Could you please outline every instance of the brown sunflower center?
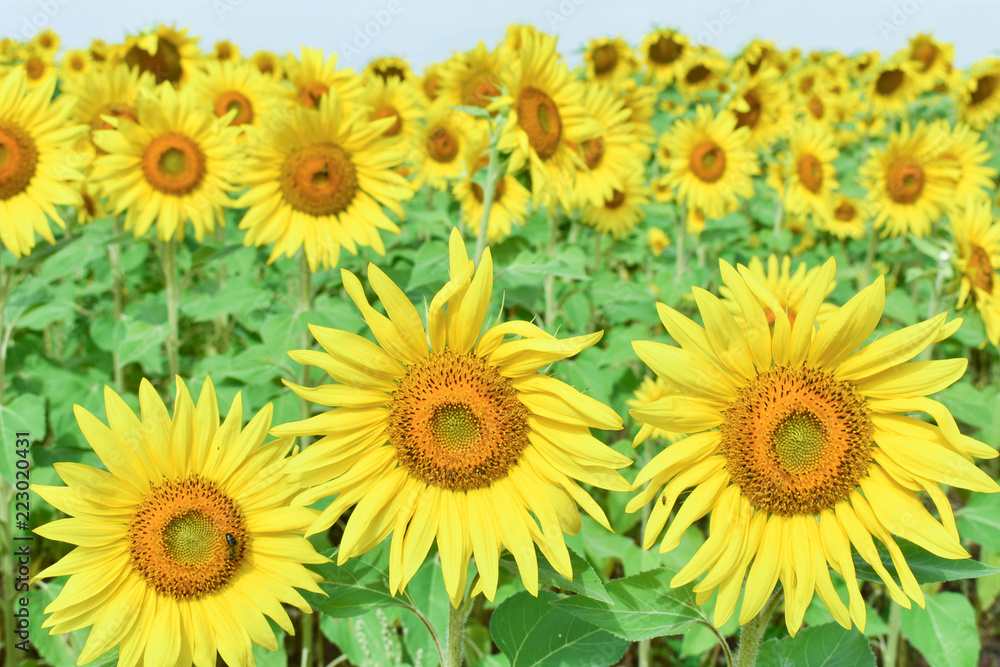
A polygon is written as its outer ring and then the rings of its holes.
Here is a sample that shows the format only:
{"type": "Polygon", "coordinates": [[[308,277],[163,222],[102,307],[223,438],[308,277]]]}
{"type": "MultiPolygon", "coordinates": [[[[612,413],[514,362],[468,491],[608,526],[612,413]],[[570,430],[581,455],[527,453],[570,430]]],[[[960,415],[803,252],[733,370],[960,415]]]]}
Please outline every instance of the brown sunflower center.
{"type": "Polygon", "coordinates": [[[685,82],[691,85],[696,85],[704,82],[710,77],[712,73],[710,69],[704,65],[698,64],[689,69],[685,75],[685,82]]]}
{"type": "Polygon", "coordinates": [[[726,166],[726,157],[723,149],[713,141],[703,141],[694,147],[689,158],[689,167],[693,174],[703,182],[713,183],[717,181],[723,176],[726,166]]]}
{"type": "Polygon", "coordinates": [[[613,190],[613,194],[611,200],[605,200],[604,208],[611,209],[615,209],[621,206],[625,202],[626,196],[624,192],[617,190],[613,190]]]}
{"type": "Polygon", "coordinates": [[[618,62],[619,57],[617,50],[613,44],[605,44],[595,48],[592,53],[592,57],[595,75],[599,77],[607,74],[613,72],[618,62]]]}
{"type": "Polygon", "coordinates": [[[216,58],[223,61],[232,59],[234,54],[231,44],[224,42],[216,45],[215,49],[216,53],[216,58]]]}
{"type": "Polygon", "coordinates": [[[282,166],[281,184],[285,200],[296,210],[317,217],[335,215],[345,210],[353,200],[358,190],[358,181],[355,167],[349,155],[339,146],[327,143],[312,145],[297,149],[288,156],[282,166]]]}
{"type": "Polygon", "coordinates": [[[187,136],[177,133],[168,133],[154,138],[144,152],[140,162],[147,182],[154,188],[166,194],[178,196],[187,194],[199,187],[206,173],[206,157],[197,143],[187,136]]]}
{"type": "Polygon", "coordinates": [[[32,80],[38,80],[42,78],[46,71],[45,61],[40,57],[36,56],[31,56],[26,60],[24,65],[28,78],[32,80]]]}
{"type": "Polygon", "coordinates": [[[406,74],[404,70],[394,65],[389,65],[387,66],[382,66],[375,69],[375,74],[381,78],[382,80],[387,82],[391,77],[402,81],[406,79],[406,74]]]}
{"type": "Polygon", "coordinates": [[[671,64],[681,57],[684,47],[669,36],[660,36],[657,41],[650,45],[648,49],[648,56],[651,61],[659,65],[667,65],[671,64]]]}
{"type": "Polygon", "coordinates": [[[582,145],[584,161],[589,169],[594,170],[600,165],[605,153],[605,143],[602,137],[597,137],[593,139],[584,141],[582,145]]]}
{"type": "Polygon", "coordinates": [[[87,66],[87,61],[81,54],[72,54],[67,60],[66,64],[70,71],[77,73],[83,72],[87,66]]]}
{"type": "Polygon", "coordinates": [[[887,188],[890,198],[897,203],[910,204],[918,199],[922,191],[925,179],[923,169],[919,163],[909,158],[904,158],[893,163],[887,171],[887,188]]]}
{"type": "Polygon", "coordinates": [[[312,109],[318,108],[321,98],[329,92],[329,87],[324,84],[317,82],[302,86],[298,91],[297,100],[302,106],[312,109]]]}
{"type": "Polygon", "coordinates": [[[932,43],[928,41],[921,41],[912,47],[910,60],[916,62],[920,72],[925,72],[932,67],[939,53],[938,48],[932,43]]]}
{"type": "Polygon", "coordinates": [[[879,74],[877,78],[875,87],[878,94],[882,96],[890,96],[898,90],[903,83],[905,78],[904,72],[899,69],[889,69],[879,74]]]}
{"type": "Polygon", "coordinates": [[[994,270],[990,258],[984,249],[978,245],[972,245],[969,259],[967,263],[966,274],[968,279],[974,287],[984,291],[989,294],[993,292],[994,270]]]}
{"type": "Polygon", "coordinates": [[[377,109],[372,115],[372,120],[376,120],[384,118],[395,118],[394,122],[388,129],[383,132],[383,136],[391,137],[399,135],[402,129],[402,120],[397,110],[390,106],[385,106],[377,109]]]}
{"type": "Polygon", "coordinates": [[[175,84],[180,82],[183,74],[179,47],[172,42],[161,37],[158,41],[156,54],[152,55],[138,46],[133,46],[126,54],[123,61],[131,67],[137,67],[140,71],[153,73],[157,84],[167,81],[175,84]]]}
{"type": "Polygon", "coordinates": [[[252,122],[254,118],[253,106],[248,98],[241,93],[234,91],[229,91],[219,95],[215,102],[214,108],[214,112],[217,117],[222,117],[234,110],[236,114],[230,125],[234,126],[248,124],[252,122]]]}
{"type": "Polygon", "coordinates": [[[775,367],[760,373],[739,391],[737,397],[726,410],[720,430],[722,438],[721,450],[726,459],[726,467],[741,492],[758,509],[781,515],[812,514],[831,507],[848,496],[868,469],[874,430],[866,401],[851,384],[837,380],[825,370],[807,367],[775,367]]]}
{"type": "Polygon", "coordinates": [[[751,130],[755,128],[761,116],[762,102],[759,94],[756,89],[752,89],[742,96],[749,108],[746,112],[734,111],[737,119],[736,128],[745,127],[749,127],[751,130]]]}
{"type": "Polygon", "coordinates": [[[528,411],[519,399],[511,381],[480,357],[444,349],[411,366],[392,394],[387,421],[388,441],[394,446],[399,464],[415,478],[443,489],[463,491],[486,487],[506,476],[528,443],[528,411]]]}
{"type": "Polygon", "coordinates": [[[38,163],[38,151],[35,142],[23,128],[6,120],[0,119],[0,201],[7,200],[24,192],[35,175],[38,163]]]}
{"type": "MultiPolygon", "coordinates": [[[[501,201],[506,189],[505,179],[501,177],[497,182],[494,193],[494,203],[498,203],[501,201]]],[[[470,188],[473,195],[480,204],[484,203],[484,189],[477,183],[472,182],[470,188]]]]}
{"type": "Polygon", "coordinates": [[[819,159],[814,155],[806,153],[799,156],[797,163],[797,171],[801,184],[811,192],[816,193],[820,191],[823,183],[823,166],[819,159]]]}
{"type": "Polygon", "coordinates": [[[440,78],[435,75],[427,75],[423,80],[422,84],[424,92],[428,99],[428,100],[433,101],[437,99],[440,89],[440,78]]]}
{"type": "Polygon", "coordinates": [[[806,105],[809,112],[815,119],[819,120],[823,118],[825,112],[825,108],[820,98],[813,94],[806,105]]]}
{"type": "Polygon", "coordinates": [[[91,126],[93,130],[111,130],[116,128],[101,117],[103,116],[109,116],[117,118],[124,118],[137,124],[138,120],[137,111],[135,107],[120,101],[109,104],[96,114],[91,122],[91,126]]]}
{"type": "Polygon", "coordinates": [[[551,97],[537,88],[527,86],[521,93],[517,102],[518,123],[528,136],[529,143],[542,160],[552,157],[556,152],[560,141],[562,130],[562,122],[557,106],[551,97]]]}
{"type": "Polygon", "coordinates": [[[857,213],[856,209],[853,204],[847,201],[843,201],[834,209],[834,217],[838,220],[846,222],[853,220],[857,213]]]}
{"type": "Polygon", "coordinates": [[[425,143],[428,154],[431,159],[440,163],[449,163],[453,161],[457,155],[458,151],[458,143],[453,135],[445,127],[437,126],[430,134],[425,143]]]}
{"type": "Polygon", "coordinates": [[[472,76],[461,86],[462,104],[467,104],[483,108],[487,107],[500,92],[500,83],[499,78],[495,73],[488,71],[479,71],[472,76]]]}
{"type": "Polygon", "coordinates": [[[997,77],[994,75],[986,75],[979,78],[976,82],[976,86],[970,97],[970,105],[973,106],[983,103],[992,97],[995,91],[997,84],[997,77]]]}
{"type": "Polygon", "coordinates": [[[126,534],[129,547],[131,568],[159,593],[177,599],[192,599],[214,592],[224,587],[242,564],[247,545],[247,524],[242,512],[233,499],[221,491],[215,483],[196,476],[164,481],[150,488],[128,523],[126,534]]]}

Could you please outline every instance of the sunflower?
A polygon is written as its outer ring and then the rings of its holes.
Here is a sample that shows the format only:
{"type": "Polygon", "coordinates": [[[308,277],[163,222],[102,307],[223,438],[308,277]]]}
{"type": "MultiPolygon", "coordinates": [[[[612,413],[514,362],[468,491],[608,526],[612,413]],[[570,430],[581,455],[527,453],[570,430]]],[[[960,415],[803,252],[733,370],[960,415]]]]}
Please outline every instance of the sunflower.
{"type": "Polygon", "coordinates": [[[880,320],[885,302],[883,278],[859,293],[816,331],[816,315],[836,271],[831,258],[811,281],[794,324],[749,270],[720,261],[723,280],[740,304],[742,327],[716,296],[694,287],[704,328],[663,304],[657,305],[664,325],[681,347],[642,341],[632,343],[639,357],[670,385],[672,393],[653,404],[629,412],[651,426],[691,434],[657,456],[638,474],[633,488],[645,487],[626,507],[634,512],[658,495],[643,538],[646,549],[657,541],[679,497],[691,489],[660,543],[661,553],[674,549],[691,523],[711,513],[709,538],[670,583],[680,587],[706,574],[693,588],[701,604],[719,590],[713,622],[721,626],[734,612],[742,589],[741,624],[760,613],[780,578],[784,593],[786,626],[794,636],[815,591],[840,625],[865,629],[865,605],[856,579],[853,550],[881,576],[892,599],[902,606],[924,605],[924,596],[893,536],[908,540],[941,558],[965,558],[950,502],[939,483],[989,493],[1000,489],[971,459],[996,457],[996,450],[960,433],[947,407],[926,397],[959,380],[968,364],[964,358],[906,363],[930,344],[954,334],[962,320],[946,321],[946,313],[882,337],[862,348],[880,320]],[[899,585],[882,564],[872,537],[886,546],[900,579],[899,585]],[[848,600],[846,607],[830,579],[831,567],[847,582],[848,600]],[[940,523],[926,510],[918,492],[926,491],[941,517],[940,523]],[[759,299],[766,299],[777,314],[772,332],[759,299]],[[909,416],[913,412],[927,412],[937,425],[909,416]]]}
{"type": "MultiPolygon", "coordinates": [[[[670,386],[663,378],[652,376],[645,376],[641,382],[639,387],[634,390],[634,397],[625,401],[627,405],[633,408],[638,408],[649,405],[672,393],[670,386]]],[[[646,440],[663,441],[674,443],[684,437],[684,433],[662,430],[647,423],[643,423],[634,437],[632,445],[633,449],[646,440]]],[[[650,231],[659,229],[654,227],[650,231]]]]}
{"type": "Polygon", "coordinates": [[[263,120],[285,110],[284,89],[273,77],[263,74],[249,62],[239,61],[205,60],[201,69],[192,75],[190,86],[209,101],[210,107],[217,118],[222,118],[236,110],[229,123],[245,135],[250,127],[263,128],[263,120]]]}
{"type": "Polygon", "coordinates": [[[395,121],[381,134],[389,144],[397,144],[408,152],[417,145],[422,123],[426,115],[426,110],[414,86],[397,77],[382,78],[377,76],[366,81],[361,99],[362,103],[367,109],[367,120],[374,121],[384,118],[391,118],[395,121]]]}
{"type": "MultiPolygon", "coordinates": [[[[488,163],[489,136],[484,130],[472,130],[463,155],[464,176],[456,181],[452,187],[453,195],[460,205],[463,223],[474,233],[478,233],[483,214],[484,190],[479,181],[485,184],[484,176],[488,163]]],[[[512,174],[506,173],[499,178],[494,191],[494,197],[487,223],[487,238],[490,243],[500,243],[510,235],[513,226],[523,226],[527,215],[531,194],[512,174]]]]}
{"type": "Polygon", "coordinates": [[[513,554],[526,589],[537,595],[537,563],[532,541],[560,574],[573,576],[563,532],[574,534],[581,528],[577,503],[607,529],[607,516],[576,482],[618,491],[629,486],[616,470],[632,462],[591,436],[589,428],[619,430],[623,422],[611,408],[537,370],[596,344],[602,333],[560,340],[529,323],[515,320],[490,327],[480,336],[492,293],[493,263],[488,248],[476,270],[459,233],[453,229],[450,240],[450,280],[429,303],[426,331],[416,308],[381,270],[369,264],[368,279],[386,309],[387,317],[370,306],[359,279],[342,269],[344,287],[371,327],[378,344],[348,332],[312,326],[311,331],[325,351],[290,351],[297,362],[320,367],[339,383],[312,388],[288,384],[301,397],[333,409],[315,417],[275,428],[275,435],[311,434],[324,436],[292,461],[288,471],[310,489],[294,501],[304,505],[334,494],[336,498],[309,529],[310,534],[330,527],[353,505],[338,552],[339,564],[368,550],[392,535],[390,558],[390,590],[401,592],[421,564],[436,534],[446,591],[456,608],[464,596],[469,557],[474,555],[483,593],[492,601],[497,588],[498,558],[504,546],[513,554]]]}
{"type": "Polygon", "coordinates": [[[336,95],[323,94],[317,110],[297,106],[290,122],[269,133],[251,137],[258,145],[239,183],[248,188],[233,205],[248,209],[239,226],[247,231],[243,244],[259,246],[274,243],[269,263],[283,254],[290,257],[302,246],[311,271],[336,266],[341,247],[356,255],[358,245],[373,247],[380,255],[385,253],[379,229],[399,234],[399,227],[382,211],[384,205],[402,220],[404,213],[400,202],[413,196],[410,184],[392,169],[405,158],[403,151],[385,145],[380,136],[393,124],[389,118],[371,122],[346,117],[336,95]]]}
{"type": "Polygon", "coordinates": [[[284,76],[284,68],[280,57],[273,52],[262,50],[258,50],[247,60],[262,74],[273,77],[274,79],[279,80],[284,76]]]}
{"type": "Polygon", "coordinates": [[[242,62],[242,57],[240,51],[239,46],[226,39],[217,41],[214,45],[212,52],[209,58],[216,61],[227,62],[242,62]]]}
{"type": "Polygon", "coordinates": [[[1000,59],[993,57],[987,57],[973,64],[965,73],[965,77],[956,90],[957,97],[956,104],[959,118],[977,130],[982,130],[1000,116],[1000,59]]]}
{"type": "Polygon", "coordinates": [[[602,38],[590,40],[583,54],[583,59],[586,70],[585,79],[604,82],[611,82],[631,77],[638,69],[638,61],[635,53],[625,40],[619,36],[615,38],[602,38]]]}
{"type": "Polygon", "coordinates": [[[806,124],[799,127],[789,140],[789,152],[791,160],[784,197],[786,209],[793,214],[809,214],[816,220],[825,220],[829,214],[833,190],[839,188],[833,163],[839,155],[830,134],[815,126],[806,124]]]}
{"type": "Polygon", "coordinates": [[[76,209],[76,222],[81,225],[90,223],[95,220],[110,217],[99,190],[93,183],[85,179],[75,183],[81,198],[81,203],[76,209]]]}
{"type": "Polygon", "coordinates": [[[458,179],[464,168],[462,157],[467,141],[468,126],[464,113],[446,107],[442,104],[432,104],[428,110],[425,123],[418,126],[418,148],[410,152],[408,161],[413,165],[416,173],[412,183],[417,189],[427,182],[433,189],[443,190],[447,188],[448,183],[458,179]]]}
{"type": "Polygon", "coordinates": [[[593,138],[585,141],[580,145],[583,161],[582,167],[578,166],[574,181],[574,207],[582,207],[588,203],[599,208],[605,201],[613,199],[613,190],[624,191],[623,180],[628,173],[637,170],[642,170],[643,164],[638,160],[632,147],[637,139],[630,131],[634,125],[627,122],[630,116],[629,110],[624,108],[623,101],[609,86],[590,82],[585,88],[582,103],[588,115],[602,125],[602,132],[593,138]]]}
{"type": "Polygon", "coordinates": [[[400,82],[411,82],[413,76],[409,65],[406,60],[396,57],[379,57],[369,62],[366,67],[363,73],[363,78],[370,82],[372,80],[377,78],[386,83],[392,78],[400,82]]]}
{"type": "Polygon", "coordinates": [[[929,233],[932,225],[951,204],[958,175],[958,169],[954,162],[940,159],[940,146],[935,144],[929,128],[922,120],[912,130],[905,120],[900,131],[892,133],[885,148],[871,150],[869,158],[859,171],[868,189],[868,197],[876,208],[875,227],[885,227],[884,235],[898,236],[909,232],[921,238],[929,233]]]}
{"type": "Polygon", "coordinates": [[[418,88],[427,106],[429,106],[436,102],[440,94],[440,88],[445,67],[445,63],[431,63],[425,68],[423,73],[419,80],[418,88]]]}
{"type": "Polygon", "coordinates": [[[729,78],[736,82],[742,82],[748,87],[758,75],[766,72],[770,69],[774,70],[773,77],[780,74],[777,68],[780,58],[780,52],[774,42],[769,40],[753,39],[733,61],[732,68],[729,78]]]}
{"type": "Polygon", "coordinates": [[[589,116],[582,105],[583,89],[570,75],[565,63],[556,52],[556,38],[543,34],[524,30],[517,64],[508,69],[505,79],[508,95],[498,98],[497,105],[510,107],[509,115],[499,137],[498,150],[511,153],[508,169],[514,173],[527,165],[530,169],[533,197],[536,204],[558,202],[568,211],[571,207],[569,200],[573,175],[583,160],[576,148],[588,140],[599,136],[602,130],[601,123],[589,116]]]}
{"type": "Polygon", "coordinates": [[[784,131],[790,119],[790,108],[787,86],[777,80],[777,70],[767,69],[757,74],[739,89],[729,103],[728,108],[736,117],[736,130],[744,126],[749,130],[748,143],[749,148],[767,150],[784,131]]]}
{"type": "Polygon", "coordinates": [[[188,28],[178,30],[171,26],[160,25],[153,30],[136,36],[128,36],[124,44],[113,49],[111,53],[111,57],[143,72],[150,72],[154,77],[157,84],[167,81],[176,86],[184,84],[195,68],[200,52],[197,37],[187,37],[188,28]]]}
{"type": "MultiPolygon", "coordinates": [[[[665,249],[671,245],[671,239],[660,227],[650,227],[647,233],[647,244],[651,252],[656,256],[660,256],[665,249]]],[[[638,389],[637,396],[638,398],[638,389]]]]}
{"type": "Polygon", "coordinates": [[[914,74],[914,65],[911,61],[895,58],[886,61],[876,66],[872,79],[869,84],[867,93],[872,112],[877,115],[883,115],[888,114],[900,116],[907,114],[907,105],[917,99],[922,91],[920,79],[914,74]]]}
{"type": "Polygon", "coordinates": [[[488,50],[481,40],[472,50],[457,54],[441,65],[435,100],[447,106],[474,106],[486,109],[502,92],[500,49],[488,50]]]}
{"type": "Polygon", "coordinates": [[[30,46],[53,58],[59,50],[61,43],[60,38],[56,32],[49,28],[47,28],[38,32],[30,41],[30,46]]]}
{"type": "Polygon", "coordinates": [[[729,67],[729,61],[719,50],[709,46],[689,46],[686,50],[686,55],[680,73],[675,82],[677,88],[685,99],[689,101],[699,98],[706,91],[715,89],[726,81],[726,74],[729,67]]]}
{"type": "Polygon", "coordinates": [[[652,155],[652,146],[656,144],[657,140],[656,132],[651,123],[656,111],[657,91],[655,87],[637,84],[634,79],[630,78],[618,83],[618,92],[624,108],[630,112],[623,130],[635,136],[636,140],[632,142],[632,150],[638,160],[643,163],[648,162],[652,155]]]}
{"type": "Polygon", "coordinates": [[[155,221],[159,240],[184,239],[187,220],[192,222],[196,239],[200,242],[215,229],[216,223],[224,224],[223,207],[233,206],[226,192],[233,190],[230,182],[243,158],[238,140],[239,129],[227,125],[199,105],[200,99],[190,87],[176,91],[172,86],[157,86],[152,93],[140,96],[137,103],[138,123],[120,116],[117,130],[101,130],[93,133],[94,142],[108,154],[97,157],[92,170],[93,178],[107,197],[113,216],[126,212],[125,229],[132,230],[136,237],[145,235],[155,221]]]}
{"type": "Polygon", "coordinates": [[[86,133],[86,127],[69,122],[72,101],[66,95],[52,100],[56,82],[54,77],[44,86],[29,91],[24,71],[13,70],[0,80],[0,243],[16,257],[28,255],[34,246],[36,232],[51,244],[55,242],[49,223],[49,218],[61,227],[65,226],[54,205],[79,205],[79,194],[70,183],[82,179],[80,171],[74,167],[70,147],[86,133]]]}
{"type": "Polygon", "coordinates": [[[290,51],[285,60],[286,77],[292,86],[288,92],[290,99],[303,107],[314,109],[318,107],[321,98],[328,95],[331,90],[336,93],[343,108],[345,119],[351,120],[355,113],[361,113],[361,99],[363,92],[361,78],[354,73],[353,69],[336,70],[337,56],[334,52],[325,60],[322,49],[302,47],[302,58],[300,62],[290,51]]]}
{"type": "Polygon", "coordinates": [[[865,224],[865,217],[863,213],[864,203],[840,193],[834,195],[830,211],[827,215],[817,218],[817,228],[834,236],[841,240],[849,238],[856,240],[864,238],[866,233],[865,224]]]}
{"type": "Polygon", "coordinates": [[[991,192],[995,189],[994,180],[997,176],[997,170],[986,164],[993,156],[986,141],[980,140],[980,135],[963,122],[951,127],[946,120],[939,120],[932,124],[931,131],[935,144],[941,146],[939,159],[955,165],[958,171],[954,182],[953,208],[961,205],[970,198],[989,200],[991,192]]]}
{"type": "Polygon", "coordinates": [[[143,379],[139,391],[141,421],[113,390],[104,387],[108,426],[77,404],[74,414],[84,435],[108,471],[77,463],[55,463],[55,469],[67,486],[31,486],[41,498],[71,516],[34,529],[41,537],[78,545],[70,554],[31,579],[71,575],[61,593],[44,611],[51,614],[42,627],[52,627],[52,635],[93,625],[77,664],[85,664],[119,645],[119,665],[154,664],[215,665],[217,652],[228,665],[253,665],[252,642],[274,651],[279,646],[265,616],[292,635],[295,628],[281,604],[290,604],[309,614],[312,609],[293,587],[321,593],[316,583],[322,579],[302,564],[326,562],[302,535],[317,513],[288,503],[301,490],[282,475],[291,439],[263,443],[273,415],[270,403],[242,429],[242,401],[238,393],[221,427],[216,396],[211,380],[207,378],[196,405],[178,377],[173,419],[149,382],[143,379]]]}
{"type": "Polygon", "coordinates": [[[906,57],[912,65],[912,76],[916,79],[921,90],[932,90],[941,80],[946,80],[949,76],[951,65],[954,59],[954,45],[937,42],[930,33],[919,33],[909,39],[909,46],[904,51],[906,57]]]}
{"type": "Polygon", "coordinates": [[[117,63],[84,77],[76,77],[62,82],[64,93],[75,101],[70,117],[75,121],[86,124],[92,132],[97,130],[114,129],[106,117],[127,119],[134,122],[138,121],[137,105],[139,96],[151,93],[155,83],[153,75],[147,72],[141,72],[122,63],[117,63]]]}
{"type": "Polygon", "coordinates": [[[647,81],[654,81],[662,88],[666,88],[683,74],[683,67],[689,44],[689,39],[684,35],[673,29],[659,29],[645,36],[640,48],[647,74],[647,81]]]}
{"type": "Polygon", "coordinates": [[[90,75],[94,66],[88,52],[83,49],[67,51],[62,60],[60,68],[60,76],[64,81],[75,77],[90,75]]]}
{"type": "MultiPolygon", "coordinates": [[[[766,266],[758,257],[752,257],[747,268],[751,280],[767,292],[756,293],[757,303],[762,308],[769,325],[773,327],[777,317],[772,307],[776,302],[792,325],[803,309],[808,288],[818,280],[820,275],[820,267],[808,268],[806,262],[801,262],[792,273],[792,259],[787,254],[779,258],[772,253],[768,258],[766,266]]],[[[720,288],[724,304],[735,317],[742,318],[742,306],[739,302],[736,294],[726,285],[720,288]]],[[[836,306],[823,302],[816,317],[822,325],[836,310],[836,306]]],[[[824,298],[832,292],[836,284],[832,279],[827,282],[824,298]]]]}
{"type": "Polygon", "coordinates": [[[709,218],[718,218],[737,208],[741,197],[748,198],[753,195],[753,182],[750,177],[758,171],[757,161],[746,145],[749,130],[745,128],[735,129],[736,117],[727,113],[714,114],[708,105],[699,105],[694,119],[680,119],[673,124],[664,143],[670,152],[669,169],[664,178],[667,183],[676,188],[679,198],[691,208],[700,208],[709,218]]]}
{"type": "Polygon", "coordinates": [[[20,54],[20,62],[16,68],[23,70],[27,76],[26,80],[29,90],[47,86],[49,81],[57,78],[57,68],[52,56],[37,49],[30,47],[20,54]]]}
{"type": "MultiPolygon", "coordinates": [[[[1000,277],[996,274],[1000,266],[1000,227],[993,215],[990,201],[969,199],[963,210],[951,216],[956,250],[955,263],[961,278],[956,308],[963,308],[970,297],[986,321],[996,318],[1000,313],[996,307],[1000,299],[1000,277]]],[[[987,327],[991,344],[998,345],[997,335],[1000,331],[995,324],[987,327]]]]}
{"type": "Polygon", "coordinates": [[[582,223],[616,239],[622,238],[645,218],[645,212],[641,207],[649,203],[651,193],[641,166],[635,168],[622,174],[620,178],[622,185],[621,189],[614,189],[609,197],[599,203],[589,202],[583,207],[581,221],[582,223]]]}

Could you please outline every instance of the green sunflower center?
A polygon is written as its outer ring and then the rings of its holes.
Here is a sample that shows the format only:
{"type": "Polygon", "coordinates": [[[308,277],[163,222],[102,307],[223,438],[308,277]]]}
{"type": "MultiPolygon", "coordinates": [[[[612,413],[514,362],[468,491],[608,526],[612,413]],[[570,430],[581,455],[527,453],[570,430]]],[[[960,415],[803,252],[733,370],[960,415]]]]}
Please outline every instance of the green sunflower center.
{"type": "Polygon", "coordinates": [[[166,194],[177,196],[185,195],[197,189],[202,182],[206,173],[206,157],[196,142],[187,136],[177,133],[167,133],[153,139],[145,150],[141,159],[141,166],[147,182],[152,187],[166,194]]]}
{"type": "Polygon", "coordinates": [[[0,119],[0,201],[7,200],[24,192],[30,183],[36,172],[38,161],[38,151],[35,143],[27,132],[21,127],[8,121],[0,119]]]}
{"type": "Polygon", "coordinates": [[[164,527],[162,535],[164,549],[177,563],[185,565],[195,565],[204,563],[213,557],[212,539],[215,534],[211,522],[207,516],[197,511],[193,511],[173,518],[164,527]]]}
{"type": "Polygon", "coordinates": [[[450,450],[463,451],[475,446],[481,439],[481,429],[479,420],[467,405],[442,403],[434,410],[429,420],[430,431],[443,447],[450,450]]]}

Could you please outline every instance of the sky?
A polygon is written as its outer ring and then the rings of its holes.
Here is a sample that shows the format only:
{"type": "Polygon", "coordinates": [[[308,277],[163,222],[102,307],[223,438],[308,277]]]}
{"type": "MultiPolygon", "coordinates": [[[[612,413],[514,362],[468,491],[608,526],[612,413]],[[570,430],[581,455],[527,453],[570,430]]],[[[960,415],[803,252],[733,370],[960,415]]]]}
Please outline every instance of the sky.
{"type": "Polygon", "coordinates": [[[697,42],[711,44],[732,55],[755,36],[774,40],[780,48],[835,49],[848,53],[874,49],[888,55],[906,45],[907,38],[919,32],[932,32],[937,39],[955,44],[956,65],[963,68],[986,55],[1000,55],[1000,1],[991,0],[662,0],[658,2],[625,0],[507,0],[485,3],[456,0],[361,0],[357,2],[310,0],[178,0],[171,2],[136,2],[132,0],[0,0],[0,37],[29,38],[40,28],[50,27],[62,36],[64,48],[83,48],[94,37],[117,43],[127,34],[162,21],[191,29],[207,51],[219,39],[227,38],[238,44],[246,56],[259,48],[284,53],[304,45],[340,53],[340,66],[359,68],[376,56],[391,55],[406,57],[417,70],[484,41],[490,47],[503,38],[508,23],[530,23],[559,37],[559,50],[575,66],[588,39],[603,36],[623,36],[636,47],[651,28],[658,26],[679,28],[697,42]]]}

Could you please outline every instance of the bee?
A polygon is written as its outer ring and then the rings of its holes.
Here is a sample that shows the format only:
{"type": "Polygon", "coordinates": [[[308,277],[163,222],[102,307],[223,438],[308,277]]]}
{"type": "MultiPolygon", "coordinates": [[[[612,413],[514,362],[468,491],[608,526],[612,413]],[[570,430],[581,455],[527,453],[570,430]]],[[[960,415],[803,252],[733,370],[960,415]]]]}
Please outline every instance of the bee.
{"type": "Polygon", "coordinates": [[[235,538],[232,533],[225,533],[225,539],[227,547],[227,558],[230,560],[235,560],[239,554],[239,543],[235,538]]]}

